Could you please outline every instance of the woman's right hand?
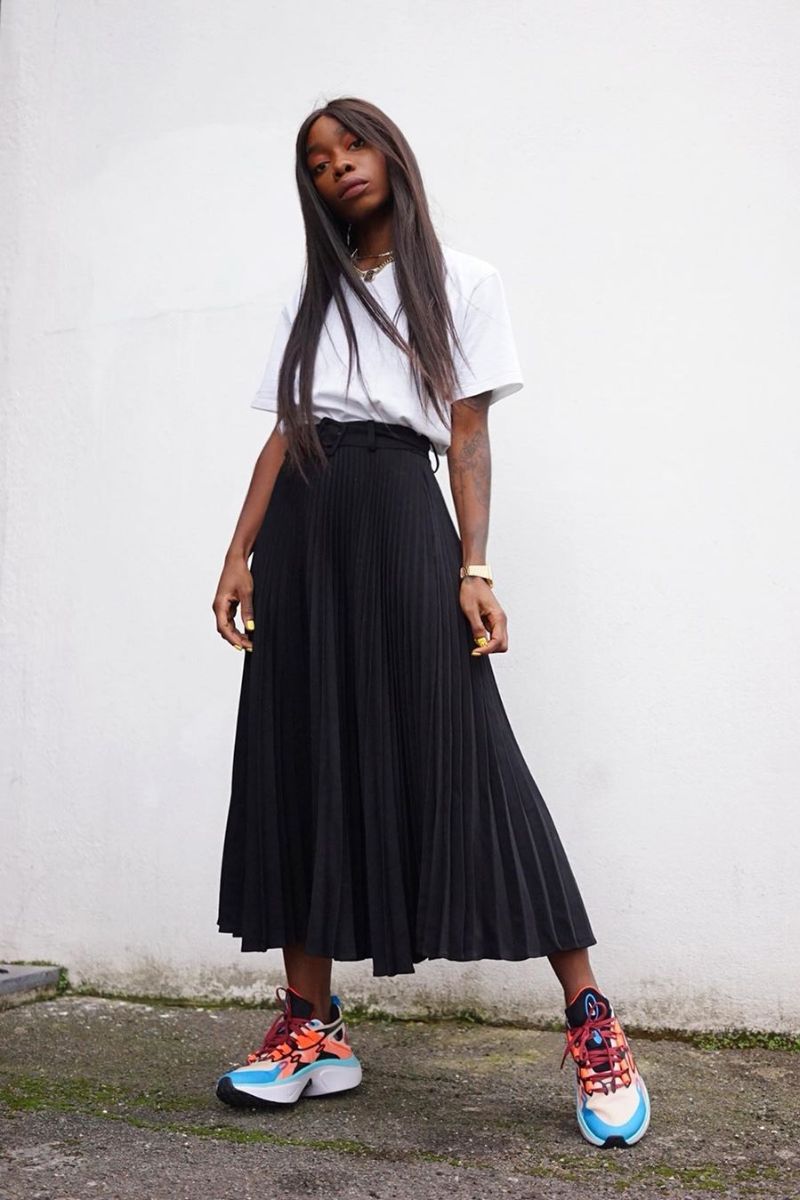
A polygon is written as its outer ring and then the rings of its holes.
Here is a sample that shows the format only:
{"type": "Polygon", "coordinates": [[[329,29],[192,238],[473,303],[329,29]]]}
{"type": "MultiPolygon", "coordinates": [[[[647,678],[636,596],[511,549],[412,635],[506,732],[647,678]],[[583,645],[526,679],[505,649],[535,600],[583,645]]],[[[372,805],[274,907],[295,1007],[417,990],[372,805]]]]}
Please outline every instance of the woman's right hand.
{"type": "Polygon", "coordinates": [[[234,623],[237,607],[241,606],[241,617],[247,631],[252,631],[254,626],[252,597],[253,593],[253,579],[245,558],[239,557],[231,560],[226,559],[212,606],[216,619],[217,631],[227,641],[236,648],[252,651],[253,644],[247,632],[241,633],[234,623]]]}

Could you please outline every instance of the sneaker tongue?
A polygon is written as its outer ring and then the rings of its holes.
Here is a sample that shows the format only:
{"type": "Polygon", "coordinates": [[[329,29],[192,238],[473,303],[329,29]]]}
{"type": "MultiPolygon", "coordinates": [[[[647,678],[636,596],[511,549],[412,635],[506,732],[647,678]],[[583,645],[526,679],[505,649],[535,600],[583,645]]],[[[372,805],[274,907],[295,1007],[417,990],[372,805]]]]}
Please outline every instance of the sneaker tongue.
{"type": "MultiPolygon", "coordinates": [[[[609,1000],[596,989],[586,987],[580,992],[565,1010],[568,1024],[572,1028],[576,1028],[592,1017],[603,1017],[613,1014],[609,1000]]],[[[599,1048],[604,1046],[604,1041],[599,1032],[595,1030],[589,1043],[599,1048]]],[[[597,1068],[601,1070],[608,1069],[609,1063],[607,1059],[597,1061],[597,1068]]]]}
{"type": "Polygon", "coordinates": [[[289,1005],[289,1011],[292,1016],[306,1017],[310,1017],[313,1011],[313,1004],[290,987],[286,988],[289,1005]]]}
{"type": "Polygon", "coordinates": [[[586,986],[572,1001],[565,1011],[568,1024],[573,1028],[583,1024],[587,1019],[597,1016],[603,1017],[612,1013],[610,1001],[596,989],[586,986]]]}

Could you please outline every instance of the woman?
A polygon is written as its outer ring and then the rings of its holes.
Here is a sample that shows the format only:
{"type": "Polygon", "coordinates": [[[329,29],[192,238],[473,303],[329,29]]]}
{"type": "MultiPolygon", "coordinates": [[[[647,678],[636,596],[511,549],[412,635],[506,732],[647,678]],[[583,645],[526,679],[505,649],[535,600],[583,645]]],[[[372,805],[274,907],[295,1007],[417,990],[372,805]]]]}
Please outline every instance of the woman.
{"type": "Polygon", "coordinates": [[[593,1145],[631,1144],[644,1135],[650,1102],[623,1032],[594,977],[586,949],[596,942],[561,842],[508,722],[488,656],[508,649],[507,617],[495,594],[486,556],[490,494],[489,405],[523,386],[501,278],[491,264],[440,243],[433,229],[417,160],[400,130],[382,111],[362,99],[340,98],[309,114],[296,140],[296,175],[308,246],[305,276],[284,306],[255,404],[279,416],[258,459],[213,603],[219,634],[245,654],[220,883],[219,930],[242,938],[242,952],[282,947],[288,987],[276,989],[284,1006],[245,1065],[220,1077],[216,1095],[230,1104],[273,1104],[355,1087],[362,1077],[337,996],[330,993],[332,960],[372,959],[375,976],[409,972],[424,958],[516,960],[547,956],[565,991],[567,1047],[576,1065],[578,1127],[593,1145]],[[445,452],[459,531],[455,527],[434,474],[445,452]],[[244,632],[233,622],[240,607],[244,632]]]}

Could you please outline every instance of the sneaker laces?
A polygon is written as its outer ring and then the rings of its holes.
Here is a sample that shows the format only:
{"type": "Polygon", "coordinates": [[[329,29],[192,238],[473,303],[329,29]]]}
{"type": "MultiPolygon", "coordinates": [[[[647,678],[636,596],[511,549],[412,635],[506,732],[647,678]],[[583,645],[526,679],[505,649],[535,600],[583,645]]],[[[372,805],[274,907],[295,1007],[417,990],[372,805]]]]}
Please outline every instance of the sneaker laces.
{"type": "Polygon", "coordinates": [[[300,1029],[293,1029],[286,1040],[277,1044],[267,1051],[265,1058],[275,1061],[288,1056],[295,1055],[301,1050],[307,1049],[324,1041],[325,1033],[317,1033],[318,1019],[303,1018],[300,1029]],[[311,1037],[312,1032],[316,1035],[311,1037]],[[304,1039],[302,1035],[306,1035],[304,1039]]]}
{"type": "Polygon", "coordinates": [[[615,1091],[619,1085],[627,1086],[631,1083],[632,1063],[629,1048],[623,1030],[614,1016],[607,1009],[604,1013],[599,1010],[580,1025],[566,1030],[566,1045],[561,1064],[561,1069],[570,1053],[577,1064],[582,1086],[590,1093],[615,1091]]]}
{"type": "Polygon", "coordinates": [[[275,990],[276,998],[282,1005],[282,1011],[278,1013],[266,1032],[259,1049],[247,1055],[247,1062],[251,1063],[269,1057],[279,1057],[293,1049],[289,1039],[309,1022],[309,1017],[292,1014],[287,990],[280,985],[275,990]],[[274,1052],[280,1048],[280,1056],[274,1052]]]}

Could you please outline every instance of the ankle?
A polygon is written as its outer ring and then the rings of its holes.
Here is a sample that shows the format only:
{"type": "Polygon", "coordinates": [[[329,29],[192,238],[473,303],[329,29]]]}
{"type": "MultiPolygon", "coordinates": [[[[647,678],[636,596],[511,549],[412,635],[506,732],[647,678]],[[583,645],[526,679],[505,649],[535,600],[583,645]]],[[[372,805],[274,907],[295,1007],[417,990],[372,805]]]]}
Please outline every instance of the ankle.
{"type": "Polygon", "coordinates": [[[325,1024],[329,1023],[331,1002],[330,995],[326,998],[320,998],[312,999],[313,1009],[312,1014],[312,1018],[317,1018],[325,1024]]]}
{"type": "Polygon", "coordinates": [[[321,993],[308,988],[304,988],[294,987],[293,989],[307,1001],[312,1005],[312,1011],[309,1019],[317,1018],[324,1023],[328,1023],[331,1003],[331,992],[321,993]]]}
{"type": "Polygon", "coordinates": [[[594,982],[586,982],[569,989],[563,988],[565,1007],[570,1007],[581,994],[584,990],[589,989],[603,995],[598,985],[594,982]]]}

